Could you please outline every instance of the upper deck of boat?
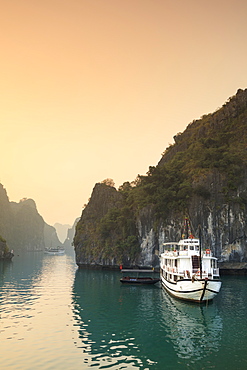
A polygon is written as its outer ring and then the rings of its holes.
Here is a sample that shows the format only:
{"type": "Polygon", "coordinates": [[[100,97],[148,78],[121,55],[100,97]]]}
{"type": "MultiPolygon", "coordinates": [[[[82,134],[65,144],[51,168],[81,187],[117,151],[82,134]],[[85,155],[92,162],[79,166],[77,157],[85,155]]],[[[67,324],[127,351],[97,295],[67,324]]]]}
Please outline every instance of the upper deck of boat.
{"type": "MultiPolygon", "coordinates": [[[[182,239],[178,242],[173,242],[163,243],[164,247],[165,247],[164,252],[160,255],[163,257],[176,258],[178,257],[183,258],[187,258],[192,256],[193,255],[200,255],[200,243],[199,239],[190,238],[188,239],[182,239]]],[[[202,258],[211,258],[215,259],[217,258],[213,257],[210,249],[208,249],[201,251],[202,258]]]]}

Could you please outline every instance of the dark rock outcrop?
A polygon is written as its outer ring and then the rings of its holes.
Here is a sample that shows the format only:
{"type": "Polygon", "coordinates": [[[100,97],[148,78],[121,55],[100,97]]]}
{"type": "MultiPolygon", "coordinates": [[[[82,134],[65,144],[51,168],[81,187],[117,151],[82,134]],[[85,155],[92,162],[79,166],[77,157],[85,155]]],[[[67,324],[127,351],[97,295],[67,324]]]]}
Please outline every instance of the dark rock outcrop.
{"type": "Polygon", "coordinates": [[[14,256],[13,251],[10,251],[7,245],[6,240],[4,240],[0,235],[0,260],[11,260],[13,257],[14,256]]]}

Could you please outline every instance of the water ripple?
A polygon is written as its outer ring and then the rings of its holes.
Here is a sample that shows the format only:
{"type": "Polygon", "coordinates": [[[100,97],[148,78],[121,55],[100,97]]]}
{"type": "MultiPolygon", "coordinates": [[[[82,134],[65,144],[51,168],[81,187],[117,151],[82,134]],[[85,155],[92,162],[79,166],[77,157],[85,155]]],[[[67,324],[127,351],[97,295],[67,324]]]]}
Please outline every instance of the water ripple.
{"type": "Polygon", "coordinates": [[[194,369],[218,369],[245,368],[247,358],[245,352],[247,340],[245,318],[245,308],[247,304],[246,280],[224,280],[221,295],[211,305],[205,306],[193,305],[174,300],[158,287],[123,287],[119,282],[119,275],[115,272],[76,270],[73,260],[64,255],[58,258],[28,255],[25,262],[19,261],[3,271],[0,292],[0,314],[1,364],[2,368],[14,370],[27,370],[34,369],[41,370],[56,369],[63,370],[79,368],[83,370],[90,368],[103,369],[146,369],[163,370],[164,368],[178,370],[187,368],[194,369]]]}

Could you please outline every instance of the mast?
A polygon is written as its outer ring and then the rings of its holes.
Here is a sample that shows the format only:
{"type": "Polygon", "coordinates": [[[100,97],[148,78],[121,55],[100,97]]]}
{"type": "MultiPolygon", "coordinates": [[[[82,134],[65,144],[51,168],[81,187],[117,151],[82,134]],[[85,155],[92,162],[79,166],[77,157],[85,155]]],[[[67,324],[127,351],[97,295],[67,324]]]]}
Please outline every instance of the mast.
{"type": "Polygon", "coordinates": [[[193,233],[192,235],[192,230],[190,222],[189,217],[185,217],[184,224],[184,235],[183,233],[182,238],[186,238],[186,239],[190,238],[194,238],[193,233]]]}
{"type": "Polygon", "coordinates": [[[200,279],[202,279],[202,246],[201,248],[202,240],[201,229],[201,225],[199,225],[199,256],[200,272],[200,279]]]}
{"type": "Polygon", "coordinates": [[[186,216],[186,239],[190,238],[189,237],[189,220],[186,216]]]}

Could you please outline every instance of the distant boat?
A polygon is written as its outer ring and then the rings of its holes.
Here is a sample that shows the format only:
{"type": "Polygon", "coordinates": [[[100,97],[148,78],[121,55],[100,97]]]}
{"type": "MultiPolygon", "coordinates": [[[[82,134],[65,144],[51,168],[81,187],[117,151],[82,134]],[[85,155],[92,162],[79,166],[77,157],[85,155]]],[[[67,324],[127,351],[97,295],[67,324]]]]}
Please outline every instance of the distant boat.
{"type": "Polygon", "coordinates": [[[45,248],[45,252],[46,254],[55,255],[61,255],[65,253],[65,249],[61,247],[58,246],[58,247],[45,248]]]}

